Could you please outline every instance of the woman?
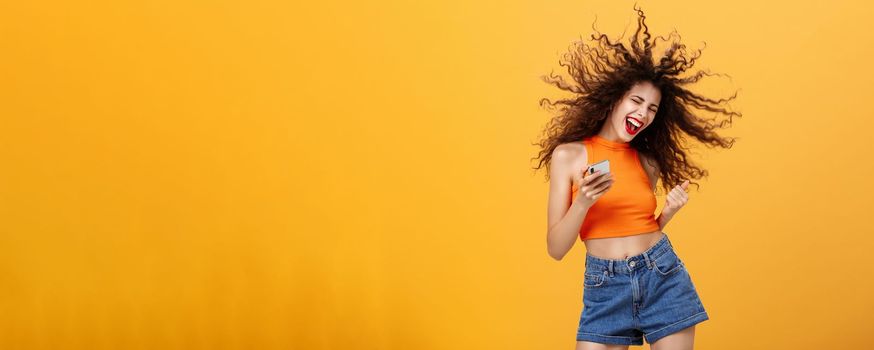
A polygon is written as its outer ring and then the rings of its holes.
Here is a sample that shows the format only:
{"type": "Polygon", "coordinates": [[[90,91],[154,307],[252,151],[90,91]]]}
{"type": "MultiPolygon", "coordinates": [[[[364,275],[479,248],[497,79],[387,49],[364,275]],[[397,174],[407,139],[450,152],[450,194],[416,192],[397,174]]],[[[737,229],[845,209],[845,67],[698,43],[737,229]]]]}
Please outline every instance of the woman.
{"type": "Polygon", "coordinates": [[[580,236],[586,248],[582,311],[577,333],[577,349],[627,349],[629,345],[642,345],[645,338],[653,350],[693,348],[694,325],[709,319],[683,262],[676,253],[663,228],[689,200],[686,191],[691,179],[706,177],[708,172],[691,163],[686,156],[682,133],[710,146],[731,147],[735,139],[724,139],[713,131],[731,123],[733,117],[742,115],[719,106],[735,98],[713,100],[688,91],[685,86],[713,73],[700,71],[684,78],[678,76],[692,66],[702,51],[688,58],[682,44],[672,42],[657,62],[653,61],[652,50],[660,38],[667,44],[676,31],[666,38],[658,37],[651,43],[643,11],[635,7],[638,17],[638,28],[630,40],[630,48],[599,33],[592,35],[593,45],[578,42],[560,62],[574,79],[574,85],[553,74],[543,80],[575,94],[575,98],[540,102],[545,106],[561,105],[561,112],[547,127],[541,145],[539,170],[545,163],[548,168],[549,190],[547,248],[551,257],[560,261],[580,236]],[[660,178],[667,197],[660,215],[655,218],[656,201],[654,192],[660,178]],[[691,109],[703,110],[727,116],[725,120],[699,118],[691,109]],[[589,166],[605,159],[609,161],[609,172],[586,172],[589,166]]]}

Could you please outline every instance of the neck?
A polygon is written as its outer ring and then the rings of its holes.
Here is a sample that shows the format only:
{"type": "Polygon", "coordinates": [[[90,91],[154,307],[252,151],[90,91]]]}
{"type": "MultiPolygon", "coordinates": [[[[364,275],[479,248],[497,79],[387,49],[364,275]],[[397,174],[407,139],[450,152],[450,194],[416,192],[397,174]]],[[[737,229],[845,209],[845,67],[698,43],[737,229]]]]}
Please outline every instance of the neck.
{"type": "Polygon", "coordinates": [[[605,123],[597,135],[602,138],[609,141],[619,143],[624,143],[627,141],[622,140],[613,130],[613,129],[609,127],[609,123],[605,123]]]}

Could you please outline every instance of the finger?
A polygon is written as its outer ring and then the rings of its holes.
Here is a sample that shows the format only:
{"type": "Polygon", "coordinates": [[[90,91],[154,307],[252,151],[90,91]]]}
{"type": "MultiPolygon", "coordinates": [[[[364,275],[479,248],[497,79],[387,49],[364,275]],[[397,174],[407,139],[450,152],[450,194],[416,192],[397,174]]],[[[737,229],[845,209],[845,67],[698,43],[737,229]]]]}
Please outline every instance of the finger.
{"type": "Polygon", "coordinates": [[[605,173],[605,174],[596,179],[593,179],[588,185],[591,187],[595,187],[600,185],[606,182],[614,181],[612,174],[608,173],[605,173]]]}
{"type": "Polygon", "coordinates": [[[594,185],[585,187],[583,191],[588,194],[588,198],[595,194],[599,193],[602,189],[611,185],[613,181],[608,181],[595,186],[594,185]]]}
{"type": "Polygon", "coordinates": [[[597,186],[593,187],[590,191],[592,193],[596,194],[604,192],[612,186],[613,182],[612,180],[601,183],[597,186]]]}
{"type": "Polygon", "coordinates": [[[671,191],[668,195],[668,197],[669,201],[673,202],[677,202],[676,193],[673,191],[671,191]]]}
{"type": "Polygon", "coordinates": [[[603,188],[608,187],[612,185],[614,181],[611,179],[607,179],[603,181],[602,181],[597,184],[593,186],[593,190],[598,191],[603,188]]]}
{"type": "Polygon", "coordinates": [[[591,183],[597,179],[602,178],[605,174],[598,171],[597,171],[593,174],[587,174],[583,180],[584,184],[588,184],[587,185],[591,183]]]}
{"type": "Polygon", "coordinates": [[[687,188],[690,182],[688,179],[686,180],[680,185],[683,190],[685,191],[687,188]]]}
{"type": "Polygon", "coordinates": [[[599,190],[593,191],[592,194],[593,199],[596,199],[604,195],[611,187],[610,185],[609,185],[599,190]]]}
{"type": "Polygon", "coordinates": [[[586,177],[596,177],[605,174],[605,173],[599,170],[596,170],[590,173],[589,170],[591,169],[585,169],[584,168],[583,173],[586,177]]]}
{"type": "Polygon", "coordinates": [[[608,173],[605,173],[604,175],[597,179],[595,179],[591,185],[597,186],[598,185],[605,182],[609,181],[613,181],[613,177],[612,174],[608,173]]]}

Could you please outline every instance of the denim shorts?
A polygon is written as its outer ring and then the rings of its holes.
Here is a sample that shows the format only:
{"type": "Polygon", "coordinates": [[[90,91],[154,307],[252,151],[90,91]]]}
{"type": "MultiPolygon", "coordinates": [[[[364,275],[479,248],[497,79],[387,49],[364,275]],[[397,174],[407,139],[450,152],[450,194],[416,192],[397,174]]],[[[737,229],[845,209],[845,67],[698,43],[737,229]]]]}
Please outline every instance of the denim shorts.
{"type": "Polygon", "coordinates": [[[603,259],[586,254],[586,261],[583,286],[583,307],[576,336],[577,341],[586,341],[609,344],[642,345],[644,336],[649,345],[663,337],[709,319],[683,261],[679,258],[665,234],[658,242],[641,254],[623,259],[603,259]]]}

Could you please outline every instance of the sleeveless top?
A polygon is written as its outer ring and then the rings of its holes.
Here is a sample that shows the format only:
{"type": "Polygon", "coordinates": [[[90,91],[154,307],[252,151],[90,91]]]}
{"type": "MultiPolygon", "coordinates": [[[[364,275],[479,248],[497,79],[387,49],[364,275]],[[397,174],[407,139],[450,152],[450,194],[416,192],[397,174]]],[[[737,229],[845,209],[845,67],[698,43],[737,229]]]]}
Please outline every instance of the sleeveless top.
{"type": "MultiPolygon", "coordinates": [[[[593,164],[607,158],[610,163],[610,172],[613,176],[614,182],[609,190],[601,196],[587,212],[580,229],[580,240],[613,237],[628,236],[653,232],[660,229],[654,214],[657,207],[655,195],[651,187],[649,178],[640,161],[637,151],[628,143],[611,141],[596,135],[583,140],[588,156],[587,164],[593,164]]],[[[579,193],[577,186],[573,186],[572,199],[579,193]]]]}

